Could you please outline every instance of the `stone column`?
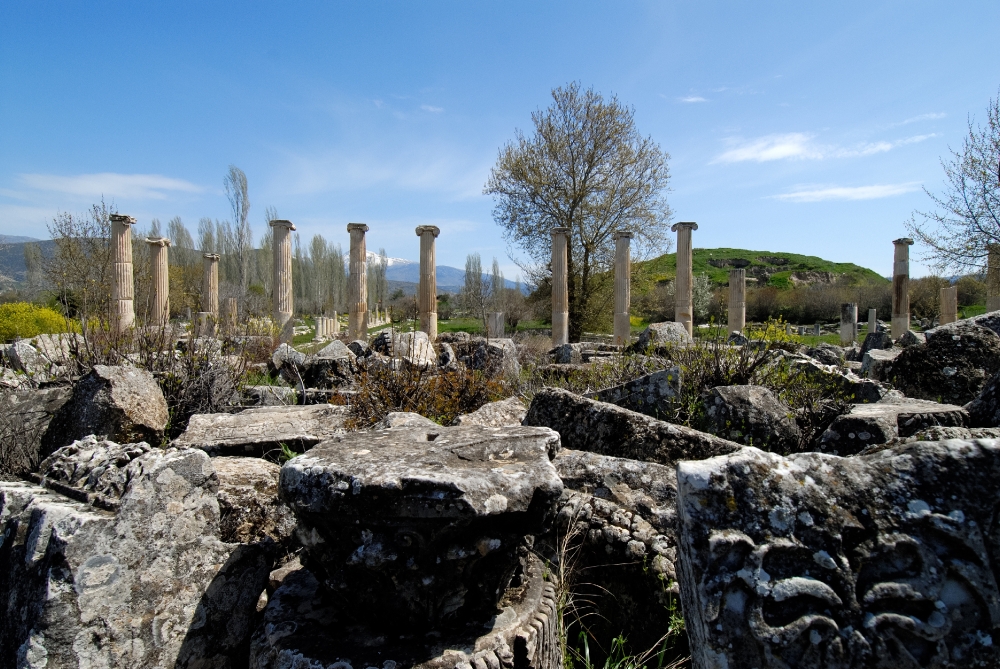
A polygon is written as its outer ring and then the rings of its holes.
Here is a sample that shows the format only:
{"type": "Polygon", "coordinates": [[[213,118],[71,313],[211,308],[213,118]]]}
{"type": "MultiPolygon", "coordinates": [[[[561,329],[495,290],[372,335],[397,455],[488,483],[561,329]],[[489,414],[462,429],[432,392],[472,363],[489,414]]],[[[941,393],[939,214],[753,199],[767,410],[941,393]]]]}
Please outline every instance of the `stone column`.
{"type": "Polygon", "coordinates": [[[323,337],[323,317],[317,316],[314,319],[315,326],[314,341],[320,341],[323,337]]]}
{"type": "Polygon", "coordinates": [[[279,337],[281,342],[291,344],[293,337],[293,321],[294,303],[291,232],[295,230],[293,223],[287,220],[273,220],[269,222],[273,234],[273,275],[272,284],[273,318],[279,330],[279,337]]]}
{"type": "Polygon", "coordinates": [[[745,269],[729,269],[729,294],[728,317],[728,332],[741,332],[745,328],[746,308],[746,294],[745,269]]]}
{"type": "Polygon", "coordinates": [[[840,340],[842,346],[850,346],[855,342],[857,335],[857,313],[858,311],[856,303],[844,303],[842,305],[840,331],[840,340]]]}
{"type": "Polygon", "coordinates": [[[909,246],[913,244],[913,240],[909,238],[901,238],[893,241],[894,247],[893,289],[892,298],[891,337],[894,341],[910,330],[909,297],[908,293],[909,279],[909,246]]]}
{"type": "Polygon", "coordinates": [[[873,308],[869,309],[868,316],[868,333],[872,333],[877,332],[878,327],[877,322],[877,310],[873,308]]]}
{"type": "Polygon", "coordinates": [[[986,280],[986,293],[987,291],[986,304],[987,312],[1000,310],[1000,244],[988,244],[988,254],[986,280]]]}
{"type": "Polygon", "coordinates": [[[365,233],[369,230],[368,226],[362,223],[349,223],[347,227],[350,237],[348,300],[349,306],[348,333],[351,340],[362,340],[367,341],[368,331],[368,317],[365,233]]]}
{"type": "Polygon", "coordinates": [[[957,289],[956,285],[950,287],[942,288],[940,292],[940,325],[952,323],[958,320],[957,289]]]}
{"type": "Polygon", "coordinates": [[[556,227],[551,230],[552,244],[552,259],[551,263],[552,279],[552,346],[559,346],[568,343],[569,309],[568,282],[568,247],[570,228],[566,227],[556,227]]]}
{"type": "Polygon", "coordinates": [[[614,262],[614,290],[613,343],[617,345],[628,345],[631,341],[630,302],[630,275],[631,269],[630,244],[633,234],[629,231],[620,230],[612,234],[616,244],[614,262]]]}
{"type": "Polygon", "coordinates": [[[200,330],[199,336],[216,336],[216,325],[218,321],[219,304],[218,269],[220,256],[216,254],[203,254],[203,286],[201,300],[201,313],[209,314],[206,319],[207,326],[200,330]]]}
{"type": "Polygon", "coordinates": [[[693,336],[693,280],[692,231],[698,229],[696,222],[680,222],[672,226],[672,231],[677,232],[676,275],[675,288],[675,322],[682,323],[689,334],[693,336]]]}
{"type": "Polygon", "coordinates": [[[119,333],[133,326],[135,321],[133,268],[131,234],[130,226],[135,224],[136,220],[131,216],[112,214],[110,218],[111,222],[111,239],[113,268],[112,305],[112,327],[119,333]]]}
{"type": "Polygon", "coordinates": [[[432,343],[437,336],[436,262],[435,241],[440,232],[439,227],[426,225],[416,227],[416,234],[420,240],[420,267],[418,295],[419,323],[419,329],[427,334],[432,343]]]}
{"type": "Polygon", "coordinates": [[[163,238],[145,240],[149,246],[152,275],[151,297],[152,301],[151,310],[151,324],[162,327],[168,324],[170,312],[169,305],[169,277],[168,250],[171,243],[169,239],[163,238]]]}
{"type": "Polygon", "coordinates": [[[504,312],[491,312],[487,314],[487,336],[490,338],[504,338],[504,312]]]}
{"type": "Polygon", "coordinates": [[[229,329],[234,331],[236,329],[238,322],[238,313],[237,298],[226,298],[225,303],[226,324],[229,329]]]}
{"type": "Polygon", "coordinates": [[[814,336],[821,336],[821,324],[817,322],[814,326],[814,336]]]}

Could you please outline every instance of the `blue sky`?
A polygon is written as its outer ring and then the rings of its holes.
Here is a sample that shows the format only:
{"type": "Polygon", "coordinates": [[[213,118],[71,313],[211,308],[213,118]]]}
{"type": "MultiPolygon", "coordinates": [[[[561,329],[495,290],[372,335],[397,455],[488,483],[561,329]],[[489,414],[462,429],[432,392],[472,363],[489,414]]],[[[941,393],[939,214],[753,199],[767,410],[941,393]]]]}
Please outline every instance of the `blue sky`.
{"type": "Polygon", "coordinates": [[[221,182],[230,162],[247,172],[255,232],[264,231],[264,207],[271,204],[307,238],[318,232],[347,248],[347,222],[369,223],[368,248],[385,247],[391,256],[418,257],[417,224],[439,225],[438,263],[462,267],[467,253],[500,258],[509,278],[518,272],[492,219],[492,200],[480,193],[498,150],[518,128],[529,129],[531,111],[549,105],[551,89],[574,79],[634,106],[638,127],[671,154],[674,220],[696,220],[695,247],[727,246],[818,255],[891,273],[892,244],[912,211],[930,204],[920,188],[941,189],[940,157],[961,145],[969,115],[981,117],[1000,88],[1000,2],[717,3],[707,2],[518,2],[194,3],[16,2],[0,1],[0,233],[46,237],[45,223],[59,210],[79,212],[102,196],[144,223],[180,215],[193,231],[199,218],[230,216],[221,182]]]}

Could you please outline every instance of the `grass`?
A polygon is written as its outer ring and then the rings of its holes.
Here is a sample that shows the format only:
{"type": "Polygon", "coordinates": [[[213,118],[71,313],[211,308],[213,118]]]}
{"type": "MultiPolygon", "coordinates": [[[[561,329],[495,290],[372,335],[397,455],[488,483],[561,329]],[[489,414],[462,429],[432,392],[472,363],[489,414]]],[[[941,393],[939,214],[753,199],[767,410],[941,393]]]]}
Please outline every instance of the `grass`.
{"type": "MultiPolygon", "coordinates": [[[[695,275],[707,275],[714,285],[720,286],[727,285],[730,266],[716,267],[710,264],[710,260],[744,259],[749,261],[748,270],[754,267],[782,268],[770,277],[769,285],[784,288],[793,287],[789,276],[794,272],[810,271],[815,272],[827,272],[837,275],[847,275],[853,281],[871,280],[884,282],[888,281],[872,270],[850,263],[837,263],[814,256],[808,256],[790,253],[725,248],[707,249],[694,248],[693,253],[693,271],[695,275]],[[780,264],[775,263],[773,259],[782,259],[788,262],[780,264]]],[[[640,271],[654,281],[661,281],[676,278],[676,253],[662,255],[648,261],[636,263],[640,271]]]]}

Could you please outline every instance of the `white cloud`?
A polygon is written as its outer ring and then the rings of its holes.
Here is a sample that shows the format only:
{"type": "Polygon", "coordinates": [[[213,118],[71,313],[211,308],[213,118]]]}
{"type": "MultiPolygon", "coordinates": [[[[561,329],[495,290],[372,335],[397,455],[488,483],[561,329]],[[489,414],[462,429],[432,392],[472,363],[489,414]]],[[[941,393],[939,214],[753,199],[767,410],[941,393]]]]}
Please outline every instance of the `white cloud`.
{"type": "Polygon", "coordinates": [[[21,174],[18,179],[20,183],[31,189],[91,198],[101,197],[131,199],[167,199],[167,192],[183,192],[192,193],[203,192],[202,188],[188,181],[152,174],[133,174],[98,173],[70,176],[39,174],[21,174]]]}
{"type": "Polygon", "coordinates": [[[760,162],[788,159],[803,159],[820,160],[830,158],[862,157],[887,152],[899,146],[917,143],[936,136],[935,134],[919,135],[890,142],[886,141],[871,142],[849,147],[819,144],[814,141],[814,136],[806,133],[787,133],[770,135],[752,140],[744,141],[733,139],[728,140],[733,147],[723,153],[711,162],[713,163],[760,162]]]}
{"type": "Polygon", "coordinates": [[[774,199],[793,202],[816,202],[830,200],[869,200],[895,196],[919,190],[920,182],[911,182],[900,184],[884,184],[854,187],[829,187],[798,190],[790,193],[770,196],[774,199]]]}
{"type": "Polygon", "coordinates": [[[891,125],[888,127],[895,127],[923,121],[940,119],[946,117],[946,113],[929,113],[916,116],[891,125]]]}
{"type": "Polygon", "coordinates": [[[680,102],[688,103],[692,103],[707,102],[706,98],[700,96],[696,96],[692,95],[693,96],[688,96],[680,98],[679,99],[680,102]]]}
{"type": "Polygon", "coordinates": [[[421,105],[420,108],[425,111],[433,113],[440,113],[445,111],[444,108],[428,105],[421,105]]]}

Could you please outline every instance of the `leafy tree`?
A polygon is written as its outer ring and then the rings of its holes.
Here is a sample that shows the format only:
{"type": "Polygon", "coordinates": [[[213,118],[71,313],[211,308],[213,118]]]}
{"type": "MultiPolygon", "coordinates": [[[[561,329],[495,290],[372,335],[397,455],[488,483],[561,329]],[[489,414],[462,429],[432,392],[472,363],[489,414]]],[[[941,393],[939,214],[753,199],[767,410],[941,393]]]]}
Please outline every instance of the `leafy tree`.
{"type": "Polygon", "coordinates": [[[984,265],[990,245],[1000,243],[1000,95],[988,103],[986,126],[975,126],[971,117],[968,123],[968,132],[960,151],[952,151],[951,160],[941,162],[945,173],[945,189],[940,195],[925,190],[937,209],[929,212],[914,212],[907,226],[914,238],[928,249],[924,258],[932,261],[939,270],[975,271],[984,265]]]}
{"type": "Polygon", "coordinates": [[[530,138],[517,129],[514,140],[502,148],[483,192],[495,198],[494,219],[502,227],[508,244],[520,248],[530,259],[520,265],[536,286],[545,278],[551,257],[551,228],[559,226],[572,230],[568,254],[570,329],[570,340],[578,340],[590,315],[592,299],[599,285],[599,274],[611,268],[614,253],[613,232],[619,229],[633,231],[633,252],[638,259],[653,252],[669,250],[669,221],[672,213],[666,201],[669,156],[649,137],[642,137],[636,128],[633,109],[625,106],[613,95],[608,100],[592,89],[583,90],[577,82],[553,90],[551,107],[531,113],[534,131],[530,138]]]}

